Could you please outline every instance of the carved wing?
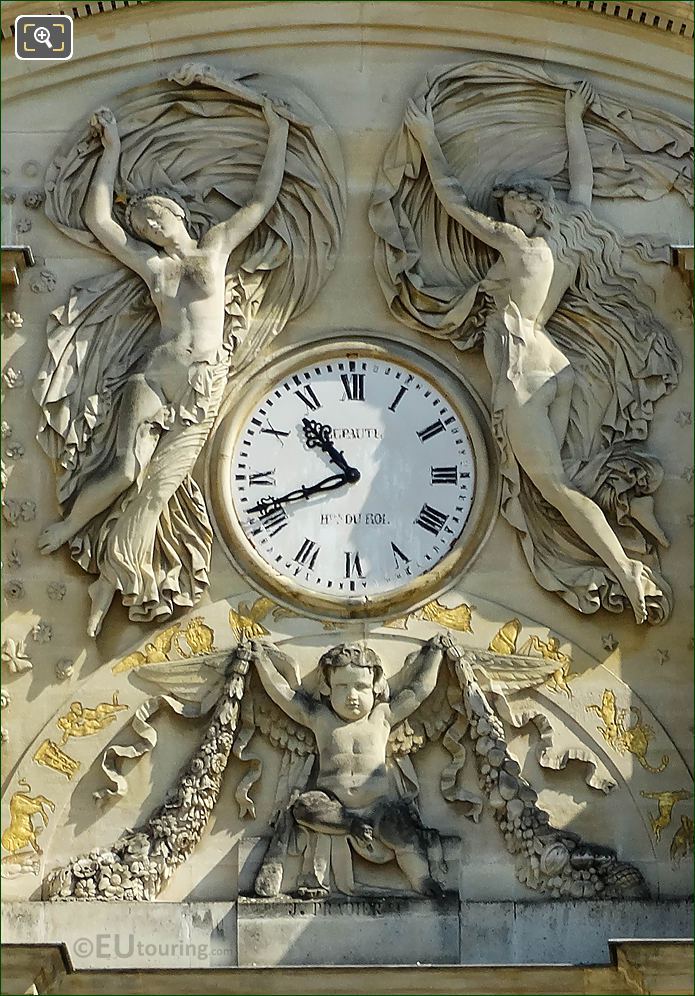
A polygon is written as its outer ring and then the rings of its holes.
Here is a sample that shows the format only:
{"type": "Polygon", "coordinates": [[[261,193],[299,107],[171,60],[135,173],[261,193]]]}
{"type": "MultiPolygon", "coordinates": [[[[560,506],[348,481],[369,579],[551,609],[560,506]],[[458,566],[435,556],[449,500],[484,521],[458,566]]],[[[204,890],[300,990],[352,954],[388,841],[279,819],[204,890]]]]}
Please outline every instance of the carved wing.
{"type": "Polygon", "coordinates": [[[255,675],[251,680],[250,695],[254,724],[257,730],[263,734],[272,746],[302,756],[316,753],[316,743],[313,733],[307,728],[295,722],[278,706],[272,701],[255,675]]]}
{"type": "MultiPolygon", "coordinates": [[[[240,817],[255,817],[257,810],[249,792],[262,775],[262,758],[249,747],[254,734],[259,731],[272,746],[283,752],[280,773],[276,789],[274,812],[281,810],[305,787],[313,768],[317,750],[313,733],[287,716],[268,696],[257,674],[251,673],[247,692],[242,702],[240,725],[232,752],[247,768],[235,791],[240,817]]],[[[264,644],[274,663],[293,688],[300,686],[293,660],[270,644],[264,644]]]]}
{"type": "Polygon", "coordinates": [[[466,650],[466,658],[477,673],[482,688],[497,694],[501,694],[524,690],[544,684],[560,666],[559,662],[538,658],[533,658],[512,654],[499,655],[488,651],[466,650]]]}
{"type": "Polygon", "coordinates": [[[139,742],[133,744],[112,744],[103,752],[101,766],[108,779],[108,785],[93,794],[98,801],[111,796],[124,796],[128,791],[127,779],[118,771],[118,758],[139,758],[155,749],[159,734],[150,721],[165,704],[178,715],[191,719],[196,719],[212,710],[218,700],[228,666],[235,652],[228,650],[214,655],[197,656],[181,660],[148,663],[142,655],[132,654],[143,658],[142,663],[134,667],[135,677],[157,687],[157,692],[139,705],[129,723],[139,742]]]}
{"type": "Polygon", "coordinates": [[[214,654],[158,663],[148,663],[144,660],[136,670],[137,677],[149,683],[156,685],[163,694],[183,702],[200,705],[200,713],[207,711],[215,702],[223,681],[226,668],[233,651],[228,650],[214,654]]]}
{"type": "MultiPolygon", "coordinates": [[[[440,667],[437,683],[434,690],[416,710],[409,717],[393,727],[387,745],[387,754],[396,759],[401,758],[418,751],[429,742],[437,741],[454,720],[455,712],[450,702],[450,690],[456,690],[448,668],[445,664],[440,667]]],[[[406,680],[401,683],[404,688],[407,684],[406,680]]]]}
{"type": "Polygon", "coordinates": [[[469,791],[463,783],[463,771],[466,759],[466,749],[464,740],[468,727],[468,722],[464,712],[459,685],[450,668],[444,663],[440,668],[437,683],[433,692],[412,715],[392,729],[387,746],[387,756],[395,761],[400,771],[403,793],[414,795],[419,791],[417,775],[410,757],[429,743],[440,741],[452,758],[440,772],[440,790],[447,801],[459,803],[464,816],[478,822],[482,808],[482,800],[477,793],[469,791]]]}

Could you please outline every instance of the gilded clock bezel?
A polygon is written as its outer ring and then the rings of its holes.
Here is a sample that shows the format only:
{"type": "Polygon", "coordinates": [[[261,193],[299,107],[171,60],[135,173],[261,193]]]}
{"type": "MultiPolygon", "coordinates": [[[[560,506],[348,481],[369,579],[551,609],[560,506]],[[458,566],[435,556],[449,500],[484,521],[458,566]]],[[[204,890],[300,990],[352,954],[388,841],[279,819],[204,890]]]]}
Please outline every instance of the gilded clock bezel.
{"type": "Polygon", "coordinates": [[[358,331],[341,331],[321,341],[291,346],[258,365],[248,367],[244,377],[237,376],[220,412],[206,466],[207,492],[211,500],[213,524],[219,543],[239,575],[276,601],[301,614],[334,620],[388,618],[410,611],[443,593],[455,584],[474,561],[490,531],[498,510],[500,486],[496,450],[489,427],[489,416],[481,400],[461,376],[448,370],[438,358],[406,343],[358,331]],[[460,418],[472,444],[476,484],[471,509],[462,533],[442,559],[430,570],[394,590],[375,596],[344,597],[315,593],[273,569],[245,535],[235,511],[232,493],[232,463],[237,437],[250,414],[275,385],[303,367],[341,356],[349,359],[372,358],[394,362],[431,380],[460,418]]]}

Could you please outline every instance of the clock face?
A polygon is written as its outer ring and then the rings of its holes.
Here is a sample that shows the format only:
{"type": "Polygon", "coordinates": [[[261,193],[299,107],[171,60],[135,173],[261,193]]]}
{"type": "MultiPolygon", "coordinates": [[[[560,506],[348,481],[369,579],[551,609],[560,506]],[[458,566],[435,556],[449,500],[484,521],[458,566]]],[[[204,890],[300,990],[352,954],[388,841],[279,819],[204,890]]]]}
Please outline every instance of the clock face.
{"type": "Polygon", "coordinates": [[[286,367],[238,422],[227,470],[229,492],[243,541],[269,570],[305,591],[355,604],[391,594],[432,571],[458,542],[471,515],[477,484],[476,456],[465,414],[437,384],[436,372],[426,371],[395,356],[350,354],[334,354],[300,366],[286,367]]]}

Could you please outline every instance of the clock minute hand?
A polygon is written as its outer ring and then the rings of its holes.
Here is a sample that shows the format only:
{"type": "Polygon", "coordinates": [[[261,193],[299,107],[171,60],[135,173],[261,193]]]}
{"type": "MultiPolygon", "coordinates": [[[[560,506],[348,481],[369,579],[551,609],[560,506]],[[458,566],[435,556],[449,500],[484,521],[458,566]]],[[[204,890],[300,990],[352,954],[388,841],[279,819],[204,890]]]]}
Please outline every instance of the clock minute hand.
{"type": "Polygon", "coordinates": [[[349,465],[343,453],[337,449],[331,440],[333,431],[331,427],[305,417],[302,422],[305,440],[309,448],[318,447],[329,456],[330,460],[346,474],[350,483],[356,483],[360,477],[359,471],[349,465]]]}
{"type": "Polygon", "coordinates": [[[281,496],[264,498],[246,512],[249,513],[261,513],[265,510],[299,500],[306,500],[319,493],[336,489],[351,481],[347,474],[331,475],[314,485],[300,487],[281,496]]]}

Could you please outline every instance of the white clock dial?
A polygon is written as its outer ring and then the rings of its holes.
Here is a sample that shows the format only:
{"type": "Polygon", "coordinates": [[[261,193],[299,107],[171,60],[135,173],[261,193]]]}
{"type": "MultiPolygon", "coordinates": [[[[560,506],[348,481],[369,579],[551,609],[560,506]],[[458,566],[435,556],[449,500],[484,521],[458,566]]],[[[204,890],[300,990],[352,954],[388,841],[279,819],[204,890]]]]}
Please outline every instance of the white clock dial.
{"type": "Polygon", "coordinates": [[[476,462],[472,440],[461,412],[425,372],[395,359],[354,354],[329,356],[291,371],[272,384],[240,424],[229,467],[233,508],[246,541],[267,566],[302,589],[354,603],[393,592],[435,568],[461,536],[472,509],[476,486],[476,462]]]}

